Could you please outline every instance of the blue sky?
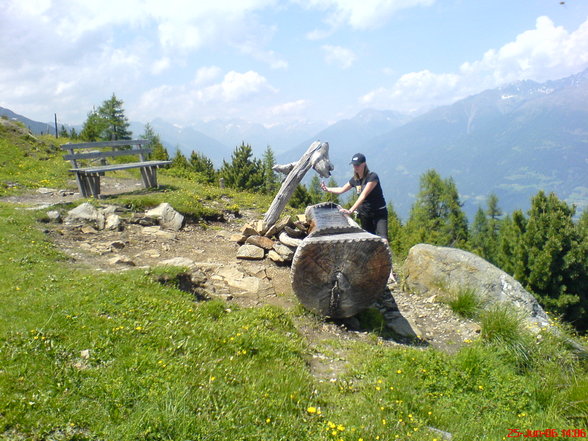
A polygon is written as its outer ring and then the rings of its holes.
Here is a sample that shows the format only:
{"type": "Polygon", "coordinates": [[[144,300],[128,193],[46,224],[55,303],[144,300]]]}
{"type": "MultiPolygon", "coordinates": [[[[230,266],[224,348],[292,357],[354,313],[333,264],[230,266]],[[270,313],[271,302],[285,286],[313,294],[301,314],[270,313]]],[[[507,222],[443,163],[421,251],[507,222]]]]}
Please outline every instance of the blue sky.
{"type": "Polygon", "coordinates": [[[0,105],[38,121],[52,121],[55,112],[61,123],[78,124],[85,120],[89,111],[114,94],[124,101],[125,114],[133,121],[148,122],[158,117],[184,126],[198,120],[235,117],[267,125],[310,123],[331,123],[370,108],[418,113],[509,82],[526,79],[541,81],[560,78],[588,69],[588,0],[490,0],[219,0],[215,1],[185,0],[3,0],[0,4],[0,105]]]}

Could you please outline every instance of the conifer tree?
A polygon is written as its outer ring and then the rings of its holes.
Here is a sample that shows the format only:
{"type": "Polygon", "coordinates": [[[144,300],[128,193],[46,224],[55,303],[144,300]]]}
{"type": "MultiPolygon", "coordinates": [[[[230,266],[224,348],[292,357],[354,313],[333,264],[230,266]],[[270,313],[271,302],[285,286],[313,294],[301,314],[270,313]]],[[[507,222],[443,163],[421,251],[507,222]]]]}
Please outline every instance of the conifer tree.
{"type": "Polygon", "coordinates": [[[485,247],[486,259],[495,264],[497,263],[498,245],[499,241],[498,238],[501,220],[502,212],[498,205],[498,197],[493,192],[488,196],[486,213],[488,222],[487,235],[485,247]]]}
{"type": "Polygon", "coordinates": [[[169,160],[169,155],[162,143],[159,136],[148,122],[145,126],[145,131],[143,135],[141,135],[141,139],[149,140],[149,146],[152,150],[149,156],[149,160],[169,160]]]}
{"type": "Polygon", "coordinates": [[[435,170],[430,170],[421,176],[419,193],[415,202],[412,207],[409,219],[406,228],[406,242],[405,246],[407,249],[414,244],[422,242],[444,246],[465,247],[468,235],[467,219],[461,208],[461,204],[455,183],[451,178],[443,180],[435,170]]]}
{"type": "Polygon", "coordinates": [[[59,132],[59,136],[62,137],[68,137],[68,133],[64,125],[61,125],[61,128],[59,132]]]}
{"type": "Polygon", "coordinates": [[[263,192],[266,194],[272,194],[276,192],[279,188],[279,180],[277,175],[274,171],[273,168],[275,164],[275,157],[273,151],[269,145],[268,145],[262,157],[263,177],[264,182],[263,187],[263,192]]]}
{"type": "MultiPolygon", "coordinates": [[[[326,198],[326,201],[335,203],[336,204],[340,205],[340,202],[339,195],[332,193],[327,193],[323,195],[323,198],[326,198]]],[[[327,183],[327,187],[338,187],[337,183],[336,182],[332,176],[331,176],[328,182],[327,183]]]]}
{"type": "Polygon", "coordinates": [[[258,191],[262,189],[264,182],[263,169],[261,161],[252,157],[252,147],[243,143],[235,149],[232,155],[232,159],[230,163],[224,161],[219,173],[228,187],[240,190],[249,190],[258,191]]]}
{"type": "Polygon", "coordinates": [[[132,134],[129,130],[129,125],[128,120],[124,113],[123,105],[123,101],[118,99],[113,92],[111,99],[105,100],[98,110],[98,114],[105,122],[105,126],[101,135],[104,140],[122,140],[131,139],[132,134]]]}
{"type": "Polygon", "coordinates": [[[107,124],[105,120],[100,116],[96,110],[92,110],[94,111],[89,112],[86,120],[83,125],[82,129],[80,133],[80,138],[85,141],[90,142],[94,142],[98,141],[103,140],[102,135],[105,129],[107,124]]]}
{"type": "Polygon", "coordinates": [[[172,159],[171,168],[173,168],[179,170],[188,170],[190,169],[190,165],[188,161],[179,148],[176,148],[176,151],[174,156],[172,159]]]}
{"type": "Polygon", "coordinates": [[[308,192],[310,199],[310,204],[318,204],[324,200],[324,192],[321,188],[319,176],[314,173],[309,184],[308,192]]]}
{"type": "Polygon", "coordinates": [[[305,185],[303,184],[299,184],[294,191],[289,201],[289,205],[294,208],[298,208],[298,209],[307,207],[308,205],[312,205],[312,199],[305,185]]]}
{"type": "Polygon", "coordinates": [[[585,254],[580,252],[582,239],[573,221],[575,208],[562,201],[553,193],[547,195],[541,190],[532,200],[524,241],[528,257],[528,272],[521,282],[537,295],[539,299],[547,308],[562,314],[569,321],[574,321],[586,316],[586,309],[588,305],[588,262],[585,254]]]}
{"type": "Polygon", "coordinates": [[[209,183],[215,182],[216,178],[216,172],[214,168],[213,162],[203,154],[196,151],[192,151],[189,163],[190,163],[192,170],[202,175],[205,181],[209,183]]]}
{"type": "Polygon", "coordinates": [[[526,277],[527,271],[527,254],[523,241],[527,222],[521,210],[515,210],[510,216],[506,216],[501,225],[499,235],[497,261],[499,267],[520,281],[526,277]]]}
{"type": "Polygon", "coordinates": [[[403,226],[400,218],[394,209],[393,204],[389,202],[387,206],[388,214],[388,230],[387,235],[389,239],[389,244],[394,256],[396,256],[400,259],[404,259],[406,257],[408,250],[404,247],[403,226]]]}
{"type": "Polygon", "coordinates": [[[488,238],[489,226],[485,211],[480,207],[479,207],[474,218],[471,228],[469,245],[471,250],[488,261],[489,247],[488,238]]]}
{"type": "Polygon", "coordinates": [[[447,212],[443,230],[448,245],[454,247],[465,248],[468,238],[468,225],[467,218],[462,209],[462,204],[460,201],[457,187],[452,177],[443,181],[443,195],[442,200],[447,212]]]}

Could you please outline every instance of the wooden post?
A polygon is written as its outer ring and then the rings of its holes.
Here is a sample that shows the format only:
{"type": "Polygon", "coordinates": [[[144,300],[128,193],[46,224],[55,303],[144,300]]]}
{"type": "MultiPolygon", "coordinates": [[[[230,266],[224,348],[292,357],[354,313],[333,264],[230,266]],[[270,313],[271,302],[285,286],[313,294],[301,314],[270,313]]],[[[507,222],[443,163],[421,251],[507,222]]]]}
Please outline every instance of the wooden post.
{"type": "Polygon", "coordinates": [[[327,142],[314,141],[310,146],[306,152],[297,163],[284,166],[277,166],[273,169],[286,169],[290,170],[279,191],[265,215],[264,222],[267,227],[271,227],[277,221],[296,188],[310,168],[313,167],[321,176],[325,178],[329,177],[333,167],[328,158],[328,152],[329,146],[327,142]]]}

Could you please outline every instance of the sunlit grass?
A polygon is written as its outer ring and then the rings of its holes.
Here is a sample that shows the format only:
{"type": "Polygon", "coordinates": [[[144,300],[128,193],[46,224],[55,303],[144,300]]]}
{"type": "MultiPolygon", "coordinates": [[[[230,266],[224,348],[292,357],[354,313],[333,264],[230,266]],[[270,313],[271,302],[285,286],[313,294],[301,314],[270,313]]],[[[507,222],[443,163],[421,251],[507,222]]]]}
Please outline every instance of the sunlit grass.
{"type": "MultiPolygon", "coordinates": [[[[38,220],[43,214],[0,205],[0,439],[13,440],[302,440],[314,441],[439,440],[450,434],[453,440],[506,440],[510,429],[531,430],[585,428],[588,423],[588,373],[567,344],[565,335],[546,331],[531,335],[515,312],[501,306],[481,312],[472,292],[461,292],[456,309],[480,318],[482,336],[452,356],[430,348],[403,346],[379,339],[383,323],[377,316],[367,318],[374,331],[365,339],[338,338],[311,343],[294,324],[303,318],[320,328],[322,319],[296,308],[289,312],[275,307],[241,308],[220,300],[202,302],[170,283],[162,284],[159,279],[174,280],[180,270],[173,268],[107,274],[77,269],[67,256],[62,255],[44,235],[38,220]],[[334,369],[331,378],[313,377],[312,359],[334,369]]],[[[236,192],[160,172],[161,191],[119,195],[109,200],[139,210],[167,201],[185,215],[200,219],[250,210],[265,211],[272,198],[236,192]]],[[[21,156],[29,174],[16,176],[14,181],[30,188],[62,185],[67,166],[59,157],[52,172],[50,162],[21,156]]],[[[7,182],[17,170],[0,168],[0,182],[7,182]]]]}

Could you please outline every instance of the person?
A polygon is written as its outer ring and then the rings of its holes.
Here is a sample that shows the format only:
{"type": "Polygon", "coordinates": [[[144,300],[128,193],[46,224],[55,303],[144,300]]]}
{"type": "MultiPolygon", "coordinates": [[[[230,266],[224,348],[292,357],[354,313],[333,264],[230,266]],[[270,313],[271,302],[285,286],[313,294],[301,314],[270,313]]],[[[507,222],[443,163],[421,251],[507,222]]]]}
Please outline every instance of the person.
{"type": "Polygon", "coordinates": [[[343,187],[327,187],[323,181],[321,185],[322,190],[330,193],[341,194],[346,192],[353,188],[357,191],[358,197],[354,204],[348,209],[341,209],[341,211],[347,214],[351,214],[357,212],[362,228],[368,232],[379,236],[387,240],[388,213],[382,189],[378,175],[374,172],[370,171],[367,165],[366,158],[362,153],[356,153],[349,164],[353,166],[354,175],[343,187]]]}
{"type": "MultiPolygon", "coordinates": [[[[357,212],[362,228],[370,233],[378,235],[388,241],[387,233],[388,221],[388,212],[379,178],[377,174],[368,169],[365,155],[361,153],[356,153],[349,164],[353,166],[354,175],[343,187],[327,187],[323,181],[321,185],[322,190],[330,193],[341,194],[355,188],[359,196],[350,209],[343,209],[339,211],[349,214],[357,212]]],[[[393,330],[399,313],[397,305],[389,289],[387,287],[376,300],[374,305],[383,315],[386,325],[393,330]]],[[[397,284],[396,278],[392,270],[389,276],[388,283],[397,284]]],[[[350,327],[359,327],[358,322],[350,327]]]]}

